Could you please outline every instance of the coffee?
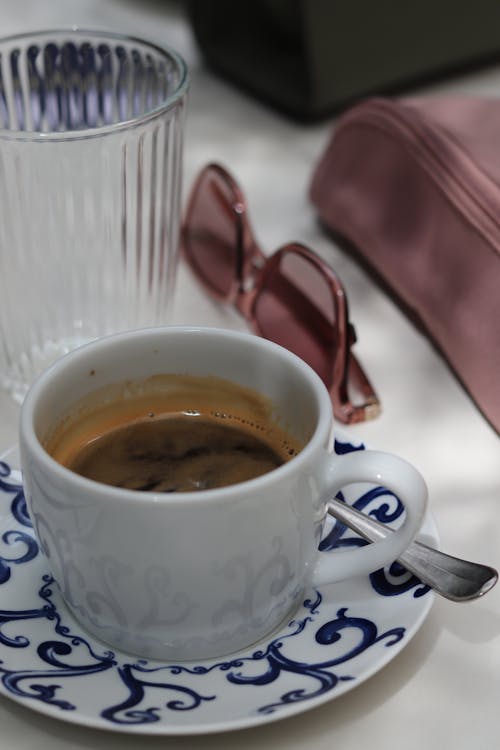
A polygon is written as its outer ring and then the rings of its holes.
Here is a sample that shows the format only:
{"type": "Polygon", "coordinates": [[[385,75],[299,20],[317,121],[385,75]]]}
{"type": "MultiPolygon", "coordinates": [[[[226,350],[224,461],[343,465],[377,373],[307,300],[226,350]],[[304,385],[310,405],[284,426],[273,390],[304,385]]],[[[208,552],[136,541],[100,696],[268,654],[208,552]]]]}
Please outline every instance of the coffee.
{"type": "Polygon", "coordinates": [[[78,474],[102,483],[134,490],[158,492],[179,492],[204,490],[238,483],[259,476],[280,466],[300,450],[300,445],[285,432],[272,415],[272,406],[260,394],[220,379],[162,375],[141,383],[128,383],[92,394],[69,415],[64,418],[45,442],[48,452],[58,461],[78,474]]]}

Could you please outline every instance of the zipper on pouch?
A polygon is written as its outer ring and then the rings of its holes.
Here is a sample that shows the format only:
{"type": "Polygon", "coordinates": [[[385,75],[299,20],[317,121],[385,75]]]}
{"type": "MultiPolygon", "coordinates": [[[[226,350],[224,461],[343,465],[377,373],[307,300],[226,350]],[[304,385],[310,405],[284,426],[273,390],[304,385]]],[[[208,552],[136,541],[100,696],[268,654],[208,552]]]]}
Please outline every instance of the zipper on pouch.
{"type": "Polygon", "coordinates": [[[353,124],[360,125],[366,124],[379,129],[391,137],[398,137],[414,156],[418,162],[426,171],[446,197],[459,211],[486,239],[498,254],[500,254],[500,189],[493,180],[480,169],[467,152],[456,140],[422,117],[419,111],[403,103],[396,106],[386,100],[372,99],[357,106],[340,118],[336,133],[353,124]]]}

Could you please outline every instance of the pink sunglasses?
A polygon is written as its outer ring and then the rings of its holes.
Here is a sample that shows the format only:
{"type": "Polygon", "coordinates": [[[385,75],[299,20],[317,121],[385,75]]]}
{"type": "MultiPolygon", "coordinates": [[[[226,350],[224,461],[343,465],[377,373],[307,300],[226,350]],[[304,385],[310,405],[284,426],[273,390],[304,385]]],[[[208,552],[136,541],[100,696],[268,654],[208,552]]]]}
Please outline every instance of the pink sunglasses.
{"type": "Polygon", "coordinates": [[[380,403],[370,382],[351,350],[356,338],[354,329],[348,318],[347,300],[342,284],[331,268],[306,246],[293,242],[285,245],[267,258],[257,244],[249,222],[245,198],[237,183],[223,167],[217,164],[209,164],[201,171],[192,188],[182,229],[183,256],[207,291],[217,300],[234,305],[249,323],[255,333],[285,347],[306,361],[320,376],[330,393],[335,417],[344,423],[355,423],[377,416],[380,412],[380,403]],[[351,398],[356,394],[356,404],[351,398]]]}

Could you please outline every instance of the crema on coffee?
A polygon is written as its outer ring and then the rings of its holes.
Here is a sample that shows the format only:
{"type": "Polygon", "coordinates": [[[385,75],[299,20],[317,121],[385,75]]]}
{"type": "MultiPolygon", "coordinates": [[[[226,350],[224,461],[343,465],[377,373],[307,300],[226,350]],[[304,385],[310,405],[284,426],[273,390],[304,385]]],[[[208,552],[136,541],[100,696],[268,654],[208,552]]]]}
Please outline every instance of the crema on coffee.
{"type": "Polygon", "coordinates": [[[140,383],[125,383],[101,390],[89,395],[58,423],[45,442],[46,449],[59,462],[73,471],[97,482],[134,490],[156,492],[181,492],[207,490],[253,479],[278,467],[298,453],[302,447],[280,425],[273,415],[272,405],[257,392],[218,378],[160,374],[140,383]]]}

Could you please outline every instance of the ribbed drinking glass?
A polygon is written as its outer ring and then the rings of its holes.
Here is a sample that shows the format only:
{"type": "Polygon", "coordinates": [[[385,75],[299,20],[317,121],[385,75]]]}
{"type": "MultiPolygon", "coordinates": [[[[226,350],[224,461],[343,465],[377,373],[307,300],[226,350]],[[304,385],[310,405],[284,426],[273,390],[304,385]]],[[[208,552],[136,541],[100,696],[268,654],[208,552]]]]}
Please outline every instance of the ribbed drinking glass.
{"type": "Polygon", "coordinates": [[[81,344],[107,333],[167,323],[173,290],[178,252],[183,133],[188,77],[185,63],[175,51],[138,39],[102,32],[74,30],[27,34],[0,40],[0,383],[20,401],[33,377],[54,359],[81,344]]]}

